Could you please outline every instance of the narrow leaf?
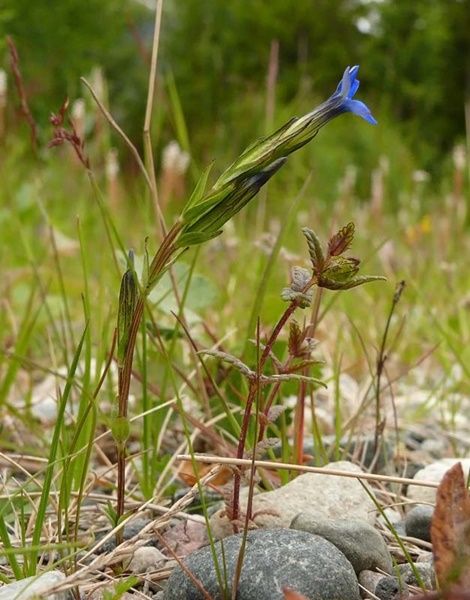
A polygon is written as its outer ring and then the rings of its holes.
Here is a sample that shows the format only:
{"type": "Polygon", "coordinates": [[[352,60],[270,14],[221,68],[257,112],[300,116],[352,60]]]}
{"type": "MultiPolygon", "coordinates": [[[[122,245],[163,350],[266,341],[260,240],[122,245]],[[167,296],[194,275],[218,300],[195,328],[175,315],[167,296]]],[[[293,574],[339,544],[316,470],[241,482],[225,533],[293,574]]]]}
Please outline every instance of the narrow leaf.
{"type": "Polygon", "coordinates": [[[206,188],[209,175],[212,168],[213,163],[211,163],[204,171],[200,177],[184,209],[182,215],[184,219],[189,209],[197,205],[202,199],[204,195],[206,188]]]}

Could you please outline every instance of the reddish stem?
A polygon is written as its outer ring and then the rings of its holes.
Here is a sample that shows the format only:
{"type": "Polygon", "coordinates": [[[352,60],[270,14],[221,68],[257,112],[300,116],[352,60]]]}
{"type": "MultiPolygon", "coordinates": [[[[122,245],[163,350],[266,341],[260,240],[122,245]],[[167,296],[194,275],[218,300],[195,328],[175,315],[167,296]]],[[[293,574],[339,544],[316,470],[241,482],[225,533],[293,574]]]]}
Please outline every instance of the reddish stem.
{"type": "MultiPolygon", "coordinates": [[[[273,345],[277,339],[284,326],[299,305],[298,301],[293,301],[280,318],[272,332],[266,344],[259,361],[258,372],[261,372],[272,350],[273,345]]],[[[237,458],[243,458],[248,430],[249,420],[252,408],[257,393],[258,381],[251,383],[246,403],[240,434],[237,452],[237,458]]],[[[241,478],[241,474],[237,469],[234,476],[234,483],[232,509],[232,521],[234,521],[234,531],[239,531],[236,522],[239,517],[239,501],[241,478]]],[[[252,516],[248,515],[249,519],[252,516]]]]}

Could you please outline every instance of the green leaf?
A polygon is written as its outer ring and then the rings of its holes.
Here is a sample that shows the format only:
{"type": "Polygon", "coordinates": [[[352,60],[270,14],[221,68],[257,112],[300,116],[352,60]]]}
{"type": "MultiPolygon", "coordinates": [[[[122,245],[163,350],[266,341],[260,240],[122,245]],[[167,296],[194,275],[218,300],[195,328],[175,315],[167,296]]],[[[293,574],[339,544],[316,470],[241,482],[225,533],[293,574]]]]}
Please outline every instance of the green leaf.
{"type": "Polygon", "coordinates": [[[206,188],[209,175],[213,165],[212,162],[205,170],[200,177],[182,213],[183,221],[186,222],[186,221],[190,222],[194,217],[190,216],[191,212],[188,216],[188,213],[192,208],[197,206],[203,198],[206,188]]]}
{"type": "Polygon", "coordinates": [[[324,262],[325,260],[321,244],[319,239],[315,232],[306,227],[301,230],[306,239],[309,253],[313,268],[315,272],[320,272],[323,268],[324,262]]]}
{"type": "Polygon", "coordinates": [[[183,248],[194,245],[198,245],[208,241],[217,237],[222,233],[222,230],[216,230],[218,231],[196,232],[191,232],[183,234],[179,237],[176,248],[183,248]]]}
{"type": "Polygon", "coordinates": [[[344,290],[353,288],[370,282],[377,281],[385,281],[387,278],[380,276],[357,276],[345,282],[340,282],[336,281],[326,278],[322,278],[318,285],[321,287],[332,290],[344,290]]]}
{"type": "Polygon", "coordinates": [[[321,282],[324,279],[332,280],[338,283],[343,283],[348,281],[358,273],[360,261],[352,257],[348,258],[341,257],[335,256],[337,257],[332,257],[331,262],[329,261],[329,265],[321,274],[321,282]]]}
{"type": "Polygon", "coordinates": [[[123,416],[119,417],[119,416],[111,419],[111,432],[113,437],[117,444],[121,445],[125,444],[129,436],[130,432],[130,426],[128,418],[123,416]]]}

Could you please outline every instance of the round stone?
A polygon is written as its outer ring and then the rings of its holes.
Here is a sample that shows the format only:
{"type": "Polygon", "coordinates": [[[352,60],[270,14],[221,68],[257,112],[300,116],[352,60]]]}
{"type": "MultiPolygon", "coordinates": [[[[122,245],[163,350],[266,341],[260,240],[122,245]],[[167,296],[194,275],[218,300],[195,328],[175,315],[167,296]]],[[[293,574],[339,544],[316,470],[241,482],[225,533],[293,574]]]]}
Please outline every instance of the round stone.
{"type": "MultiPolygon", "coordinates": [[[[276,530],[257,530],[248,532],[242,569],[237,592],[237,600],[284,600],[283,588],[288,588],[304,595],[307,599],[318,600],[360,600],[358,581],[353,568],[342,552],[324,538],[304,532],[285,529],[276,530]]],[[[215,551],[219,567],[220,581],[218,579],[210,546],[194,552],[184,560],[185,566],[200,583],[213,600],[218,600],[224,598],[223,586],[227,591],[227,597],[231,597],[232,584],[240,550],[243,534],[238,534],[226,538],[222,541],[215,544],[215,551]]],[[[202,592],[184,571],[179,567],[173,571],[168,581],[163,600],[203,600],[204,596],[202,592]]]]}
{"type": "Polygon", "coordinates": [[[434,507],[427,505],[417,505],[407,513],[405,520],[405,527],[406,535],[412,537],[420,539],[427,542],[431,542],[431,536],[430,531],[432,518],[434,511],[434,507]]]}

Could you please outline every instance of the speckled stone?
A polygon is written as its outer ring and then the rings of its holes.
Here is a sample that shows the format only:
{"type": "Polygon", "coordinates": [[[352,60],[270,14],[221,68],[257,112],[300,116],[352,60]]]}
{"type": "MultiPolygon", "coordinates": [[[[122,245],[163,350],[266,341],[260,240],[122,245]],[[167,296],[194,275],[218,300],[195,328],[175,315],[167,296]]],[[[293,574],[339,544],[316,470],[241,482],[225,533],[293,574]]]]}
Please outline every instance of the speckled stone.
{"type": "MultiPolygon", "coordinates": [[[[423,562],[419,563],[414,563],[414,567],[419,574],[426,589],[434,589],[436,584],[435,573],[433,565],[428,562],[423,562]]],[[[403,582],[409,585],[418,586],[420,585],[415,576],[411,564],[405,563],[398,566],[400,576],[403,582]]]]}
{"type": "MultiPolygon", "coordinates": [[[[243,565],[236,600],[284,600],[283,588],[287,587],[304,595],[309,600],[360,600],[358,582],[352,566],[343,554],[332,544],[321,537],[304,532],[286,529],[258,530],[248,532],[243,565]]],[[[206,547],[195,552],[185,559],[185,565],[203,585],[205,589],[214,600],[221,600],[223,596],[219,587],[210,547],[206,547]]],[[[163,596],[164,600],[203,600],[204,596],[187,575],[179,567],[171,574],[163,596]]],[[[242,534],[237,534],[215,544],[218,563],[222,566],[221,544],[223,545],[229,590],[229,595],[242,539],[242,534]]]]}
{"type": "Polygon", "coordinates": [[[303,512],[292,521],[291,528],[319,535],[334,544],[346,557],[353,566],[356,575],[365,570],[381,569],[390,575],[393,571],[393,566],[391,556],[386,544],[380,533],[369,524],[362,520],[343,519],[335,520],[316,520],[303,512]]]}

